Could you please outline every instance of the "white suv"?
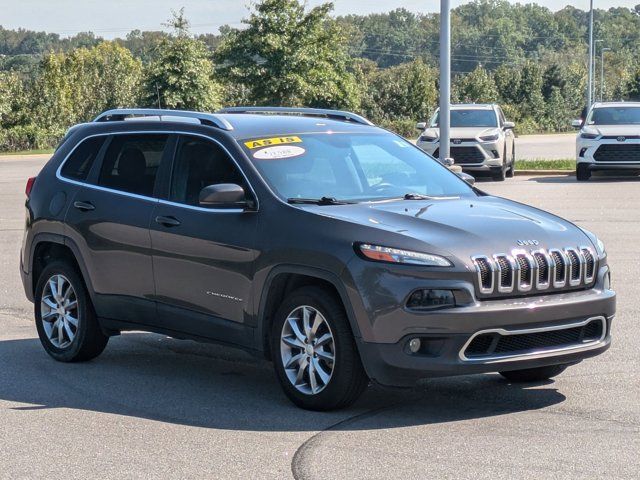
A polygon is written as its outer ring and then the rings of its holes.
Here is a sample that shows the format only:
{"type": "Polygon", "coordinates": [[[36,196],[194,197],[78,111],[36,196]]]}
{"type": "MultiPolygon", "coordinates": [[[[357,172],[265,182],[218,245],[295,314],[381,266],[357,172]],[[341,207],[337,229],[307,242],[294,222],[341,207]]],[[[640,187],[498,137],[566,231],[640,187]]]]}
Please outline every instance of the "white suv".
{"type": "Polygon", "coordinates": [[[576,142],[576,173],[578,181],[587,181],[595,170],[620,170],[635,173],[640,173],[640,102],[619,102],[617,103],[595,103],[589,111],[584,122],[580,120],[573,120],[573,126],[580,129],[576,142]]]}
{"type": "MultiPolygon", "coordinates": [[[[490,174],[495,180],[502,181],[507,177],[512,177],[515,169],[515,148],[514,123],[506,120],[501,108],[495,104],[459,104],[451,106],[450,131],[451,142],[450,153],[456,164],[462,167],[463,171],[474,174],[486,172],[490,174]]],[[[429,123],[418,123],[416,127],[423,131],[417,142],[418,146],[431,155],[437,158],[439,154],[439,110],[436,111],[429,123]]]]}

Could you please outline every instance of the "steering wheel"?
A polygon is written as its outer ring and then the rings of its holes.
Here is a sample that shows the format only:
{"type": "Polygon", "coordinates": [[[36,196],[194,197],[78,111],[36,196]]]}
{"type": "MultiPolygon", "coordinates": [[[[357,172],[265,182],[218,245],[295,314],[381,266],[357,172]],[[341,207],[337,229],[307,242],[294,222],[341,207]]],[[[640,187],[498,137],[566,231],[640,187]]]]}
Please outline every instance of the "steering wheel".
{"type": "Polygon", "coordinates": [[[372,190],[377,193],[392,189],[397,188],[396,186],[390,183],[384,182],[382,182],[372,186],[371,187],[372,190]]]}

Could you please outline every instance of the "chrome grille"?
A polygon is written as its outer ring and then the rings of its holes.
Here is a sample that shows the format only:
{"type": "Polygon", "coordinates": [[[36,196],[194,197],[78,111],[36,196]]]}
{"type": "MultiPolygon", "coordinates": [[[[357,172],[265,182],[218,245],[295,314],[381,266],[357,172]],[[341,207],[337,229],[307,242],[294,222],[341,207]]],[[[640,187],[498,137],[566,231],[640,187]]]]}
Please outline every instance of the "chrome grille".
{"type": "Polygon", "coordinates": [[[557,289],[568,287],[588,286],[594,281],[597,271],[597,257],[591,247],[582,246],[546,250],[542,249],[530,251],[520,249],[507,253],[502,253],[491,256],[481,255],[473,256],[472,259],[477,275],[480,293],[485,294],[525,293],[532,291],[542,291],[550,288],[557,289]]]}

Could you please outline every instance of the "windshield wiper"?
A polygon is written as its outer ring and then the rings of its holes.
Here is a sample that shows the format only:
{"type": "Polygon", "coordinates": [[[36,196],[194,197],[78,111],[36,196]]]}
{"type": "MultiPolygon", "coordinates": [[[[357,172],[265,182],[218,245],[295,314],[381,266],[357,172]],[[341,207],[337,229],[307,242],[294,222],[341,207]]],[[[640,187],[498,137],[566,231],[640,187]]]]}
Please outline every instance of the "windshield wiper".
{"type": "Polygon", "coordinates": [[[436,198],[436,197],[431,196],[417,193],[406,193],[402,198],[405,200],[428,200],[436,198]]]}
{"type": "Polygon", "coordinates": [[[308,198],[298,198],[294,197],[286,199],[289,204],[305,204],[328,205],[343,205],[348,204],[353,202],[348,202],[336,199],[335,197],[330,197],[324,196],[318,199],[308,198]]]}

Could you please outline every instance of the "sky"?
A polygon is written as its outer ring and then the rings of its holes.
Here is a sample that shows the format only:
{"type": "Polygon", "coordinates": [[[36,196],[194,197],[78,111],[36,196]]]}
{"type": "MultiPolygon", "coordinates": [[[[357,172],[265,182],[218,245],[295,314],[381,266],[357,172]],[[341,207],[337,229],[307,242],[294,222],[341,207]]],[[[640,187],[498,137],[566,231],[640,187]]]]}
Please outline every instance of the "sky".
{"type": "MultiPolygon", "coordinates": [[[[91,31],[105,38],[123,37],[132,29],[149,30],[163,29],[162,23],[170,17],[171,9],[178,9],[184,6],[187,18],[191,21],[193,33],[216,32],[221,25],[239,26],[242,18],[246,17],[249,0],[0,0],[0,24],[5,28],[21,28],[58,33],[64,36],[73,35],[81,31],[91,31]]],[[[335,14],[365,14],[375,12],[384,12],[401,7],[416,12],[427,13],[439,11],[439,0],[334,0],[335,14]]],[[[569,4],[585,10],[589,7],[589,0],[538,0],[534,2],[555,10],[562,8],[569,4]]],[[[594,0],[596,8],[609,8],[615,6],[634,7],[640,0],[594,0]]],[[[322,3],[326,0],[307,0],[308,6],[314,6],[322,3]]],[[[450,0],[454,7],[468,1],[462,0],[450,0]]],[[[519,3],[533,3],[521,0],[519,3]]]]}

